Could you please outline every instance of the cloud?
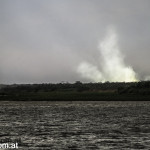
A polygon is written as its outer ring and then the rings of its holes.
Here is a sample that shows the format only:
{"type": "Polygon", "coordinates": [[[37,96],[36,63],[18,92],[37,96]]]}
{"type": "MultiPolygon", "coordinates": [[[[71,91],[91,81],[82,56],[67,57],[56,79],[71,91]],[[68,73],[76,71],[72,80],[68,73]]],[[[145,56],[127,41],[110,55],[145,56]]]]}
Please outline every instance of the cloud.
{"type": "Polygon", "coordinates": [[[117,40],[118,41],[116,32],[111,28],[109,29],[108,30],[106,36],[103,41],[100,42],[99,47],[99,51],[101,55],[102,59],[101,64],[101,70],[100,70],[96,67],[100,65],[99,64],[96,66],[93,65],[88,62],[84,62],[80,64],[77,70],[78,73],[82,75],[82,77],[89,79],[95,82],[102,82],[106,81],[117,82],[131,82],[138,81],[136,73],[134,71],[131,66],[127,66],[124,61],[124,58],[118,46],[117,40]]]}
{"type": "MultiPolygon", "coordinates": [[[[150,40],[150,32],[149,28],[150,24],[150,1],[148,0],[140,1],[142,0],[128,0],[124,1],[116,0],[111,1],[109,0],[71,0],[43,0],[45,1],[37,0],[28,1],[26,0],[14,0],[12,1],[4,0],[0,2],[0,79],[0,83],[22,83],[35,82],[39,83],[44,82],[59,82],[63,81],[74,82],[77,80],[84,81],[110,80],[115,77],[110,76],[111,66],[108,62],[101,58],[103,54],[103,52],[97,49],[97,44],[101,50],[98,40],[103,41],[106,27],[112,23],[115,27],[119,36],[119,56],[121,51],[121,58],[124,54],[123,63],[118,57],[111,61],[114,63],[120,62],[125,65],[120,67],[127,68],[121,71],[120,76],[124,76],[124,72],[129,72],[128,75],[135,71],[137,73],[140,80],[144,80],[146,75],[150,74],[149,65],[149,59],[150,53],[149,49],[150,45],[149,38],[150,40]],[[83,78],[84,73],[77,73],[76,67],[77,69],[78,64],[83,62],[85,68],[94,68],[95,71],[91,71],[87,69],[91,77],[93,72],[97,72],[98,76],[94,75],[96,79],[83,78]],[[102,67],[107,65],[107,69],[102,67]]],[[[121,78],[116,74],[116,78],[121,78]]],[[[115,71],[119,70],[119,66],[116,69],[115,71]]],[[[108,53],[107,58],[110,57],[108,53]]]]}
{"type": "Polygon", "coordinates": [[[79,72],[83,78],[86,78],[92,81],[96,82],[100,81],[104,81],[104,78],[102,74],[98,69],[97,66],[95,66],[87,62],[82,62],[79,66],[77,70],[78,74],[79,72]]]}

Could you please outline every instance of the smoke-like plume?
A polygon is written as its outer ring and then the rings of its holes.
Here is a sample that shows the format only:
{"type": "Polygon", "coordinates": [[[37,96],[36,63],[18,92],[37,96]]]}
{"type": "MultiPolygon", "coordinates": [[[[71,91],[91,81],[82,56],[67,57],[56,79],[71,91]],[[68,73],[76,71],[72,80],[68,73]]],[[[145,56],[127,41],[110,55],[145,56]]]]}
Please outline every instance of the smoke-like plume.
{"type": "Polygon", "coordinates": [[[78,72],[82,75],[82,77],[89,79],[92,81],[96,82],[100,81],[104,81],[102,73],[99,71],[97,67],[93,65],[86,62],[82,62],[79,66],[78,68],[78,72]]]}
{"type": "Polygon", "coordinates": [[[77,72],[81,74],[82,77],[90,80],[96,82],[103,82],[107,81],[114,82],[131,82],[138,81],[136,74],[132,68],[132,67],[126,65],[124,61],[124,58],[121,52],[118,47],[117,40],[117,36],[114,30],[113,29],[109,29],[107,34],[103,41],[101,42],[100,43],[98,48],[102,57],[101,66],[101,72],[98,68],[99,64],[98,66],[95,66],[87,62],[83,62],[78,66],[77,71],[77,72]]]}

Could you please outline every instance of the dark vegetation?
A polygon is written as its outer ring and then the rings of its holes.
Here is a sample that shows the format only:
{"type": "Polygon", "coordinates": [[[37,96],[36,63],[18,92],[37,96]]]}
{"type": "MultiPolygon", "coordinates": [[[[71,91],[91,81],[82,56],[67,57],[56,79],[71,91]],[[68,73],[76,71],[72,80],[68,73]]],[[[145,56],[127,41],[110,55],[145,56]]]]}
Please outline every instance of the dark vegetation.
{"type": "Polygon", "coordinates": [[[116,100],[150,100],[150,81],[132,82],[128,83],[122,82],[109,83],[111,82],[99,83],[82,83],[79,81],[75,82],[77,83],[69,83],[47,84],[22,84],[4,85],[0,85],[0,100],[25,101],[53,101],[57,100],[64,101],[85,101],[96,101],[109,100],[107,101],[116,100]]]}

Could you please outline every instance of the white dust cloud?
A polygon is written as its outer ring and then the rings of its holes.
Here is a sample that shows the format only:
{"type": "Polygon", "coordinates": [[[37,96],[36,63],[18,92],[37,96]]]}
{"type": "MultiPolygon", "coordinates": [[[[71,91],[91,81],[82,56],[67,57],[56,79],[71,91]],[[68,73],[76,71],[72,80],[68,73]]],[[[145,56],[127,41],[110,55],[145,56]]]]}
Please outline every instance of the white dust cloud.
{"type": "Polygon", "coordinates": [[[78,72],[80,73],[82,77],[90,80],[95,82],[102,81],[103,81],[103,76],[101,72],[99,71],[97,67],[91,64],[86,62],[82,62],[79,66],[78,68],[78,72]]]}
{"type": "Polygon", "coordinates": [[[96,66],[91,64],[88,62],[83,62],[78,66],[77,71],[82,77],[94,82],[103,82],[107,81],[114,82],[133,82],[138,81],[136,74],[132,68],[131,66],[128,66],[125,64],[123,55],[120,50],[118,46],[118,41],[116,32],[112,29],[109,29],[103,41],[99,43],[99,47],[98,47],[102,60],[100,60],[101,63],[96,66]],[[99,69],[99,66],[101,66],[101,69],[99,69]]]}

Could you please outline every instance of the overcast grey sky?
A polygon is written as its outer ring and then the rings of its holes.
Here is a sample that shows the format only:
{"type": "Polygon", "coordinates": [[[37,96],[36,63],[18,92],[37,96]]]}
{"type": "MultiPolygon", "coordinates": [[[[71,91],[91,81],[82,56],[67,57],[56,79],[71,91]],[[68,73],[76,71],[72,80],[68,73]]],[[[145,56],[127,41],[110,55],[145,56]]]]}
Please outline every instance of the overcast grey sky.
{"type": "Polygon", "coordinates": [[[77,68],[82,61],[85,61],[97,66],[101,66],[101,57],[98,48],[98,43],[104,39],[108,26],[113,26],[118,36],[118,43],[120,51],[124,56],[124,60],[127,65],[132,66],[133,70],[138,74],[139,79],[143,79],[150,74],[150,0],[0,0],[0,83],[32,83],[55,82],[59,82],[63,81],[74,82],[78,80],[83,81],[90,82],[90,80],[84,78],[77,72],[77,68]]]}

